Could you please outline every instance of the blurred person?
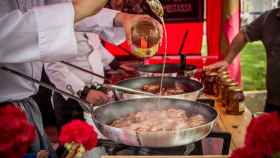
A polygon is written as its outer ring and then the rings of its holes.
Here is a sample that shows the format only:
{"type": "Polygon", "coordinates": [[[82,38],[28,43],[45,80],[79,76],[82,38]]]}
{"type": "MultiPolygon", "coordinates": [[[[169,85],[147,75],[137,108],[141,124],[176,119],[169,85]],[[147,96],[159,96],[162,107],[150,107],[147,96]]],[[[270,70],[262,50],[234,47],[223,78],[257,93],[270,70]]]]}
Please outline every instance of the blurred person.
{"type": "MultiPolygon", "coordinates": [[[[101,44],[101,39],[114,44],[114,45],[118,45],[125,41],[125,36],[123,28],[102,28],[94,33],[78,32],[78,30],[75,34],[78,42],[79,50],[85,56],[81,56],[71,59],[65,61],[69,63],[80,67],[89,71],[91,71],[102,76],[105,76],[104,72],[104,68],[112,68],[115,70],[120,68],[127,71],[131,70],[124,65],[121,65],[115,60],[113,55],[101,44]]],[[[87,73],[81,71],[75,68],[70,67],[62,63],[57,62],[55,63],[45,63],[45,69],[47,74],[51,82],[58,88],[73,94],[73,95],[77,95],[79,91],[82,91],[86,85],[93,85],[95,82],[103,84],[104,80],[87,73]]],[[[73,119],[83,119],[83,109],[80,107],[78,102],[66,96],[63,96],[55,92],[52,98],[53,106],[55,113],[57,123],[59,128],[63,126],[67,122],[73,119]]],[[[85,96],[78,96],[92,104],[102,104],[108,101],[109,97],[104,92],[97,90],[91,89],[87,91],[85,96]]],[[[111,0],[108,7],[117,10],[125,10],[124,7],[132,9],[133,7],[132,3],[134,3],[134,6],[140,6],[143,1],[127,0],[111,0]]],[[[91,120],[90,115],[85,114],[87,120],[91,120]]],[[[93,23],[90,25],[98,25],[93,21],[87,23],[93,23]]],[[[139,13],[136,11],[132,13],[139,13]]]]}
{"type": "MultiPolygon", "coordinates": [[[[74,65],[78,66],[82,68],[100,75],[105,77],[104,69],[110,69],[110,66],[114,68],[114,69],[118,69],[119,66],[113,56],[107,49],[103,47],[99,36],[117,45],[125,40],[125,35],[122,29],[118,29],[116,28],[114,32],[109,32],[113,35],[110,37],[103,32],[101,34],[76,32],[76,36],[79,47],[79,51],[85,55],[74,58],[66,60],[65,61],[74,65]]],[[[85,86],[92,85],[96,83],[104,84],[104,80],[92,75],[58,62],[53,63],[45,63],[45,69],[48,76],[51,82],[58,88],[73,94],[77,96],[79,91],[83,90],[85,86]]],[[[78,102],[72,99],[62,95],[55,93],[52,97],[53,107],[54,107],[57,123],[59,128],[71,120],[76,118],[83,119],[83,110],[80,106],[78,102]]],[[[104,103],[109,101],[109,97],[103,92],[98,90],[90,89],[85,96],[78,96],[90,103],[96,105],[104,103]]]]}
{"type": "Polygon", "coordinates": [[[267,97],[264,112],[280,111],[280,74],[279,76],[280,68],[280,33],[279,29],[280,25],[280,9],[278,8],[276,9],[270,10],[264,13],[247,26],[243,27],[240,31],[235,37],[231,44],[229,49],[225,54],[224,60],[218,62],[205,67],[205,69],[210,71],[220,69],[226,69],[230,63],[231,64],[234,59],[244,47],[248,42],[261,41],[264,45],[266,50],[267,64],[267,73],[266,77],[267,97]]]}

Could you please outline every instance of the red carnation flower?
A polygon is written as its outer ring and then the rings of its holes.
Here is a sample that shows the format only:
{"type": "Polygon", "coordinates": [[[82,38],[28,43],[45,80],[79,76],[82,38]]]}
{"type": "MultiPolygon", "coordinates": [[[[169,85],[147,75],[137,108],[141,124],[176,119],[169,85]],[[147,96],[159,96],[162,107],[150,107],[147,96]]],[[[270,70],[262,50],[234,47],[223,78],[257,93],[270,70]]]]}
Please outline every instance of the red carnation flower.
{"type": "Polygon", "coordinates": [[[60,143],[63,145],[67,143],[75,142],[83,145],[86,149],[87,150],[89,150],[96,146],[97,142],[97,135],[92,126],[82,121],[78,120],[74,120],[69,123],[63,126],[59,138],[60,143]]]}
{"type": "Polygon", "coordinates": [[[27,151],[33,142],[35,138],[35,130],[31,124],[28,121],[25,114],[18,108],[12,105],[7,105],[5,106],[0,108],[0,153],[1,157],[18,158],[22,157],[27,151]]]}
{"type": "Polygon", "coordinates": [[[231,158],[262,158],[264,157],[252,148],[248,147],[244,147],[242,148],[241,148],[234,150],[232,154],[231,153],[231,158]]]}
{"type": "Polygon", "coordinates": [[[276,138],[280,138],[280,118],[277,112],[273,113],[270,113],[264,114],[258,117],[254,118],[248,127],[247,132],[245,139],[245,145],[251,146],[255,148],[255,149],[263,152],[266,156],[270,156],[275,152],[280,151],[280,144],[278,139],[276,138]]]}
{"type": "Polygon", "coordinates": [[[273,156],[271,155],[280,151],[280,140],[279,142],[280,134],[280,118],[279,114],[276,112],[274,113],[267,113],[252,119],[247,129],[247,131],[245,139],[245,148],[238,149],[234,151],[231,157],[242,157],[243,155],[250,154],[255,155],[250,157],[269,157],[273,156]]]}

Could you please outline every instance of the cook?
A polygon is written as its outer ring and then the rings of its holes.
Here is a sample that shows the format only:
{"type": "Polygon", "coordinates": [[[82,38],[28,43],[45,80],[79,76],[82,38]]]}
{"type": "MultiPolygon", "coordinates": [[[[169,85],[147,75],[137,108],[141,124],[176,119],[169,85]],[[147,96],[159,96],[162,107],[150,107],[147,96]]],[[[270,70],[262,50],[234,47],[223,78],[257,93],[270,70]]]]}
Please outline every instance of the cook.
{"type": "MultiPolygon", "coordinates": [[[[243,28],[241,30],[235,37],[231,44],[231,45],[226,54],[224,60],[218,62],[213,64],[206,67],[206,70],[211,70],[223,68],[227,68],[229,64],[231,64],[234,59],[249,41],[250,42],[261,40],[266,48],[267,60],[267,74],[266,78],[267,96],[264,112],[280,111],[280,74],[279,76],[280,68],[280,33],[279,29],[280,25],[280,9],[278,8],[276,9],[270,10],[264,13],[251,23],[243,28]]],[[[257,51],[253,53],[258,53],[257,51]]]]}
{"type": "MultiPolygon", "coordinates": [[[[87,17],[93,15],[105,5],[106,1],[76,0],[72,3],[67,2],[48,6],[43,6],[51,3],[51,1],[43,0],[31,1],[9,0],[1,0],[0,5],[0,66],[5,66],[21,72],[38,79],[41,77],[42,61],[55,61],[79,55],[77,50],[77,46],[74,31],[74,23],[87,17]]],[[[0,82],[0,101],[4,106],[6,102],[12,102],[17,106],[21,107],[23,111],[27,114],[29,120],[33,123],[37,130],[37,138],[32,146],[30,151],[35,153],[42,149],[49,149],[52,157],[56,157],[49,144],[43,128],[40,112],[36,103],[30,97],[36,93],[39,86],[7,72],[0,70],[1,75],[0,82]]],[[[99,18],[96,18],[98,25],[106,27],[115,26],[123,26],[127,37],[129,38],[131,26],[135,20],[140,17],[131,14],[108,12],[99,18]]],[[[79,29],[92,29],[96,26],[89,25],[85,28],[82,26],[78,26],[79,29]]]]}
{"type": "MultiPolygon", "coordinates": [[[[93,72],[102,76],[104,76],[104,68],[109,69],[110,65],[117,62],[112,54],[105,48],[103,46],[100,40],[99,35],[105,40],[106,37],[107,41],[113,42],[117,45],[125,40],[125,35],[123,29],[116,28],[109,30],[105,30],[98,34],[94,33],[89,33],[75,32],[79,48],[78,51],[85,55],[74,58],[66,60],[67,62],[93,72]]],[[[92,85],[96,82],[101,84],[105,81],[100,78],[84,72],[75,68],[70,67],[64,64],[57,62],[52,63],[45,63],[44,67],[49,78],[52,83],[58,88],[73,94],[73,95],[77,95],[79,91],[83,90],[85,86],[92,85]]],[[[79,103],[65,96],[55,93],[52,97],[53,101],[53,105],[56,117],[56,122],[59,127],[70,121],[73,117],[83,118],[83,111],[80,106],[79,103]],[[77,113],[80,113],[77,117],[77,113]]],[[[103,92],[98,90],[91,89],[87,91],[85,96],[78,96],[81,97],[93,105],[105,103],[105,102],[109,101],[109,97],[103,92]]]]}
{"type": "MultiPolygon", "coordinates": [[[[96,23],[97,20],[92,19],[88,19],[86,25],[84,21],[77,25],[93,26],[97,26],[94,30],[90,32],[75,32],[78,44],[78,51],[82,52],[83,56],[78,57],[66,60],[67,62],[93,72],[102,76],[104,76],[104,68],[109,69],[113,69],[115,70],[121,67],[122,70],[128,68],[123,65],[120,65],[114,57],[101,43],[101,39],[114,44],[115,45],[119,45],[125,41],[125,36],[123,28],[120,28],[111,26],[106,28],[102,27],[98,27],[98,23],[96,23]]],[[[104,80],[100,78],[71,67],[59,62],[55,62],[53,63],[45,63],[44,66],[47,74],[50,80],[56,87],[60,89],[76,95],[78,94],[78,92],[83,90],[85,86],[89,85],[93,85],[95,82],[103,84],[104,80]]],[[[93,123],[90,114],[85,113],[83,117],[83,111],[80,106],[78,102],[60,94],[54,93],[52,97],[56,120],[58,127],[62,127],[66,123],[72,119],[76,118],[80,118],[87,117],[84,119],[91,120],[90,123],[93,123]]],[[[104,103],[108,101],[109,97],[104,93],[97,90],[91,89],[85,92],[85,96],[78,96],[81,97],[90,103],[95,105],[104,103]]],[[[115,1],[113,0],[109,3],[111,8],[114,8],[118,10],[124,10],[124,1],[115,1]]],[[[102,11],[94,17],[95,19],[103,15],[102,11]]],[[[109,11],[114,12],[109,9],[102,9],[109,11]]],[[[116,13],[119,13],[117,11],[113,11],[116,13]]],[[[131,67],[127,69],[130,71],[131,67]]]]}

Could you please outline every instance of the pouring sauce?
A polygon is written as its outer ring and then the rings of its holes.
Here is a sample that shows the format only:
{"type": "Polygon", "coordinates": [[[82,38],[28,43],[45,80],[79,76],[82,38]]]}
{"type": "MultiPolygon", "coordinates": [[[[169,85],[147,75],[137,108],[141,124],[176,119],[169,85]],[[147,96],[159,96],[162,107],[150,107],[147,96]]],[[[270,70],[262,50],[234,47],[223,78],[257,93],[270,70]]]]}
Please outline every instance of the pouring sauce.
{"type": "Polygon", "coordinates": [[[161,74],[160,89],[160,95],[162,95],[163,82],[165,75],[164,76],[165,72],[166,63],[167,53],[167,33],[164,20],[161,16],[161,21],[163,26],[165,41],[164,50],[163,65],[161,74]]]}

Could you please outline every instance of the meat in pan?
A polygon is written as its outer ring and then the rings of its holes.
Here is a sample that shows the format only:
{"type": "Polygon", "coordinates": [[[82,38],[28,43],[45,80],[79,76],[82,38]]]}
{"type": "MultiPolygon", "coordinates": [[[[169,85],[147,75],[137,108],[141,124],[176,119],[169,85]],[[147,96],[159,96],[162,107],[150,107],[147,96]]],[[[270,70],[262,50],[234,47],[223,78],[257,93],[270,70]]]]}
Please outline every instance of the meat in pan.
{"type": "Polygon", "coordinates": [[[139,132],[150,132],[167,131],[171,131],[184,129],[198,126],[203,124],[207,122],[206,121],[205,118],[201,115],[199,114],[188,117],[185,111],[181,109],[175,108],[167,108],[169,109],[164,109],[149,111],[145,111],[129,113],[126,117],[123,117],[116,120],[110,125],[117,128],[122,128],[132,130],[139,132]]]}
{"type": "MultiPolygon", "coordinates": [[[[170,87],[163,87],[162,90],[162,95],[166,95],[164,96],[171,95],[175,95],[182,94],[190,91],[186,89],[183,84],[175,82],[174,86],[170,87]]],[[[144,85],[142,90],[144,90],[144,91],[156,94],[159,94],[160,92],[160,83],[149,83],[151,84],[146,84],[144,85]]]]}

